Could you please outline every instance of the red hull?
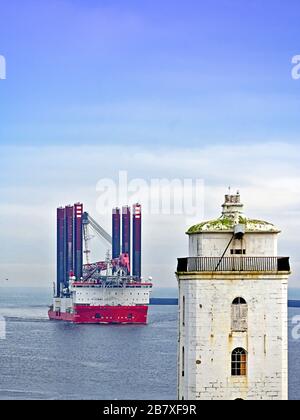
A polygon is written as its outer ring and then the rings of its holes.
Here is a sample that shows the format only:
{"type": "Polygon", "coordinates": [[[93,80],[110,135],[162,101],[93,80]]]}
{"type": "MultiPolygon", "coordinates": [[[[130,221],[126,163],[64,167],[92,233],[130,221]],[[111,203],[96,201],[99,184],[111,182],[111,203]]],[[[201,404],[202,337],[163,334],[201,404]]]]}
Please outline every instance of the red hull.
{"type": "Polygon", "coordinates": [[[71,322],[79,324],[147,324],[148,306],[84,306],[76,305],[74,314],[55,312],[51,310],[48,313],[50,320],[57,320],[71,322]]]}

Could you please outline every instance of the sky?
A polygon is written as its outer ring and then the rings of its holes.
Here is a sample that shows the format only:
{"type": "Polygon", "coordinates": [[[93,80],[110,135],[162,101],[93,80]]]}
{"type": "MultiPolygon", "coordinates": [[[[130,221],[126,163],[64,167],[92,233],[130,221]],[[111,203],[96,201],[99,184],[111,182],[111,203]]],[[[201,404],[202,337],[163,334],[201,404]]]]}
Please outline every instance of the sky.
{"type": "MultiPolygon", "coordinates": [[[[52,281],[55,274],[55,210],[58,205],[82,200],[95,218],[109,230],[109,215],[98,215],[97,204],[99,199],[98,182],[104,178],[116,179],[120,170],[128,171],[129,178],[141,178],[149,182],[154,178],[202,179],[204,183],[203,218],[217,217],[228,186],[240,189],[249,216],[271,220],[281,228],[280,253],[291,256],[294,274],[291,283],[292,287],[300,287],[300,259],[298,255],[300,183],[299,139],[300,135],[300,81],[292,78],[292,57],[300,54],[299,37],[300,4],[298,0],[257,0],[163,1],[151,0],[0,0],[0,54],[6,59],[6,80],[0,80],[0,231],[2,247],[0,255],[0,279],[9,278],[13,282],[31,285],[45,285],[52,281]]],[[[182,216],[149,216],[144,221],[144,250],[143,263],[145,275],[152,275],[159,285],[177,287],[175,278],[176,258],[187,254],[187,239],[184,234],[190,220],[182,216]]]]}

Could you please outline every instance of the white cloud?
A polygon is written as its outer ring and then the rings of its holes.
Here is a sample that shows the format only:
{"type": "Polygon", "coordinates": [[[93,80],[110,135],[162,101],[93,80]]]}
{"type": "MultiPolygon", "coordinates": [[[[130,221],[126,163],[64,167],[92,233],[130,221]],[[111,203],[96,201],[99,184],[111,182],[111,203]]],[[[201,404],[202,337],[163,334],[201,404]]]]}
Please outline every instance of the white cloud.
{"type": "MultiPolygon", "coordinates": [[[[199,178],[205,181],[205,219],[219,215],[224,193],[229,185],[240,189],[248,216],[259,217],[275,222],[282,230],[280,251],[291,256],[295,273],[291,285],[297,286],[297,277],[300,272],[300,260],[298,256],[298,239],[300,232],[299,212],[300,206],[300,146],[282,143],[235,146],[213,145],[197,149],[162,148],[155,151],[144,148],[119,146],[43,147],[1,147],[0,163],[3,175],[0,184],[0,216],[1,242],[6,246],[1,250],[0,263],[1,275],[27,284],[36,284],[38,277],[43,284],[52,282],[55,270],[55,210],[58,205],[82,200],[97,220],[96,204],[99,197],[95,187],[100,178],[109,178],[117,179],[119,170],[127,170],[130,178],[143,178],[148,181],[152,178],[199,178]]],[[[185,217],[171,216],[146,216],[144,223],[144,275],[152,275],[157,285],[177,287],[174,275],[176,258],[187,254],[187,239],[184,234],[187,224],[185,217]]],[[[98,221],[110,230],[110,215],[98,221]]]]}

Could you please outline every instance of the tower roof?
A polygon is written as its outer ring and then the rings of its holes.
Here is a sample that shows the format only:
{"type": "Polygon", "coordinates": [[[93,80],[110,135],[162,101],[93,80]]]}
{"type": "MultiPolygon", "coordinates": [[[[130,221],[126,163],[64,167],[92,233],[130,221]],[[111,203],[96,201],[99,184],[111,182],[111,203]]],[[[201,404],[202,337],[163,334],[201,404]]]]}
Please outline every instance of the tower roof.
{"type": "Polygon", "coordinates": [[[234,227],[239,224],[244,224],[246,228],[246,232],[271,233],[279,233],[280,231],[274,224],[258,219],[251,219],[246,217],[243,212],[244,206],[241,202],[240,194],[238,191],[235,195],[230,193],[225,195],[225,201],[222,207],[222,214],[219,218],[202,222],[191,227],[188,229],[187,234],[189,235],[208,232],[229,232],[233,231],[234,227]]]}

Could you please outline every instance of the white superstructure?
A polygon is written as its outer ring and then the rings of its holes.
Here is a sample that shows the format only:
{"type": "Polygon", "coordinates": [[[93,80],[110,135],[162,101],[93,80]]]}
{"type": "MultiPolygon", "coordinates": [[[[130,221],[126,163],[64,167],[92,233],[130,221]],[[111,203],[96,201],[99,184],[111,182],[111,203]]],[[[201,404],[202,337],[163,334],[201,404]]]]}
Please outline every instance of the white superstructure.
{"type": "Polygon", "coordinates": [[[71,288],[73,303],[77,305],[106,306],[104,305],[115,306],[124,306],[147,305],[149,304],[150,294],[152,285],[144,284],[138,287],[134,286],[129,286],[117,288],[105,287],[92,284],[88,285],[84,284],[76,283],[71,288]]]}

